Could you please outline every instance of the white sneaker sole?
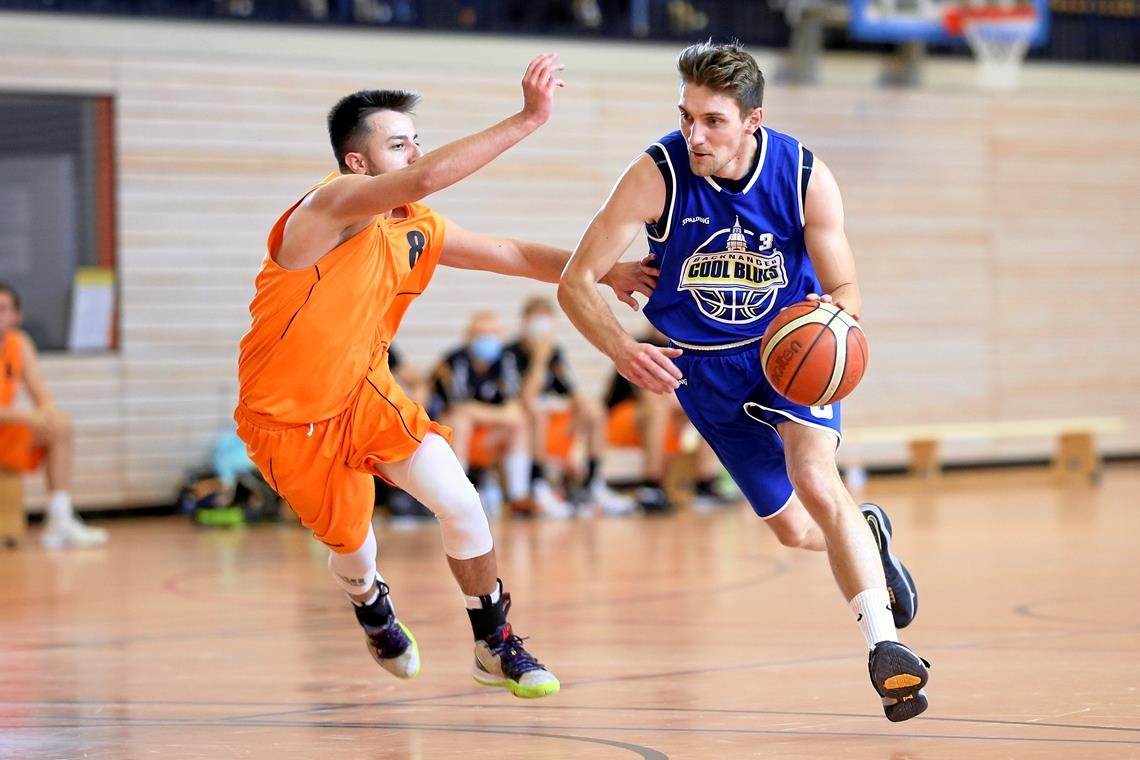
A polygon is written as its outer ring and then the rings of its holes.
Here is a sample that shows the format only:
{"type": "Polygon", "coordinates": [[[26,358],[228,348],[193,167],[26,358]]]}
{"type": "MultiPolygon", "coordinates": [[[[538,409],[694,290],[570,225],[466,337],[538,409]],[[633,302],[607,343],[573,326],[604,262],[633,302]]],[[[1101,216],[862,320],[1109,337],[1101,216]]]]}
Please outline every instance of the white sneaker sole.
{"type": "Polygon", "coordinates": [[[504,676],[496,676],[474,665],[472,669],[472,678],[481,685],[494,688],[504,688],[516,697],[526,699],[536,699],[552,695],[560,691],[560,682],[555,678],[534,686],[526,686],[504,676]]]}

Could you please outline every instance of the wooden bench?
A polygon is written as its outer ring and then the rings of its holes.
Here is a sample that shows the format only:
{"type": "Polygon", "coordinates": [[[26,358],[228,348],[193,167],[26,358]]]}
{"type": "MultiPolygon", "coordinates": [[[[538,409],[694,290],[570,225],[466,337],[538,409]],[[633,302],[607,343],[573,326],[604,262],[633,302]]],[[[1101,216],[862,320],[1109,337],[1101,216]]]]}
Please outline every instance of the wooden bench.
{"type": "Polygon", "coordinates": [[[23,473],[0,469],[0,548],[23,541],[25,536],[26,520],[24,498],[23,473]]]}
{"type": "Polygon", "coordinates": [[[852,428],[844,433],[844,447],[871,444],[906,444],[908,448],[908,471],[913,475],[929,479],[938,477],[941,470],[939,451],[941,442],[949,440],[978,440],[1012,438],[1057,437],[1057,446],[1053,461],[1054,471],[1060,476],[1076,476],[1095,482],[1100,476],[1102,461],[1094,440],[1096,435],[1117,432],[1123,429],[1123,420],[1115,417],[1085,417],[1078,418],[1040,419],[852,428]]]}

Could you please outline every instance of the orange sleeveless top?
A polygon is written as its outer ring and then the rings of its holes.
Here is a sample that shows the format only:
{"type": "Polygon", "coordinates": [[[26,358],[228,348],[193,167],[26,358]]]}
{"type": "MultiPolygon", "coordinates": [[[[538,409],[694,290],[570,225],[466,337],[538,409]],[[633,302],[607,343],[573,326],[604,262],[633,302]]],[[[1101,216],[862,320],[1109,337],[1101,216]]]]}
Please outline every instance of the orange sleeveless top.
{"type": "Polygon", "coordinates": [[[13,404],[18,384],[23,373],[23,362],[22,343],[19,330],[9,330],[0,340],[0,407],[9,407],[13,404]]]}
{"type": "MultiPolygon", "coordinates": [[[[239,349],[239,408],[251,421],[279,425],[299,425],[329,419],[346,410],[394,336],[409,305],[426,287],[438,263],[444,240],[445,220],[425,205],[414,203],[403,207],[404,218],[375,217],[374,223],[322,257],[314,266],[304,270],[285,270],[274,261],[287,220],[311,189],[282,215],[269,233],[266,256],[255,282],[256,293],[250,306],[252,329],[242,338],[239,349]]],[[[313,190],[340,176],[332,173],[313,190]]]]}

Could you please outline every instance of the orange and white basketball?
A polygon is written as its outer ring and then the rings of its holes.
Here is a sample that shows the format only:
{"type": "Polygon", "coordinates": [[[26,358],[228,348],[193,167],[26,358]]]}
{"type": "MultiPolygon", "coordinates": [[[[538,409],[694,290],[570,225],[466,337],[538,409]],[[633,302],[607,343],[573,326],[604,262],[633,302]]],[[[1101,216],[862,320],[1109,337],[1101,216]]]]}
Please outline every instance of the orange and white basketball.
{"type": "Polygon", "coordinates": [[[793,402],[807,406],[823,406],[840,400],[851,393],[863,377],[868,358],[868,345],[862,329],[854,318],[830,303],[803,301],[782,311],[767,328],[761,343],[761,358],[764,374],[776,391],[793,402]]]}

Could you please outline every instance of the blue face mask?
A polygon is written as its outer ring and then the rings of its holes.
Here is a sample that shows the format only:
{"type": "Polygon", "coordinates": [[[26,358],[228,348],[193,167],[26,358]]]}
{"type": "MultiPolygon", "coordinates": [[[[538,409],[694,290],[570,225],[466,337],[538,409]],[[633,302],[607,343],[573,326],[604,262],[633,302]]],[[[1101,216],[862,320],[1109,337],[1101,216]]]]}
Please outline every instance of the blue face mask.
{"type": "Polygon", "coordinates": [[[491,335],[482,335],[472,339],[469,349],[472,355],[478,360],[488,364],[492,364],[501,356],[503,348],[502,342],[496,337],[491,335]]]}

